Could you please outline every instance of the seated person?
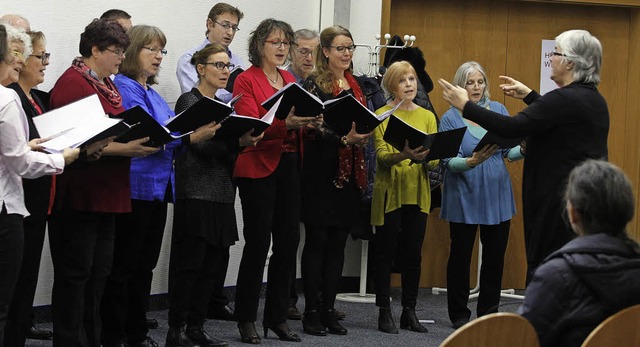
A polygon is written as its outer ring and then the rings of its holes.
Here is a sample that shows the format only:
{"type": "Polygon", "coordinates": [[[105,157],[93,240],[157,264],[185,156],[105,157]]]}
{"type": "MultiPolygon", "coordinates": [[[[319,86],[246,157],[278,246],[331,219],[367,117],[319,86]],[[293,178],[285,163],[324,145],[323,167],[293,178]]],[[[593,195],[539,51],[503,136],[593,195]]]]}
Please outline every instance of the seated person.
{"type": "Polygon", "coordinates": [[[565,193],[566,209],[568,220],[577,237],[549,256],[536,270],[526,290],[524,302],[518,312],[532,323],[538,334],[541,346],[580,346],[591,331],[609,316],[627,307],[640,303],[640,246],[626,234],[625,228],[632,219],[635,211],[635,199],[630,181],[622,171],[611,163],[595,160],[587,160],[571,172],[565,193]]]}

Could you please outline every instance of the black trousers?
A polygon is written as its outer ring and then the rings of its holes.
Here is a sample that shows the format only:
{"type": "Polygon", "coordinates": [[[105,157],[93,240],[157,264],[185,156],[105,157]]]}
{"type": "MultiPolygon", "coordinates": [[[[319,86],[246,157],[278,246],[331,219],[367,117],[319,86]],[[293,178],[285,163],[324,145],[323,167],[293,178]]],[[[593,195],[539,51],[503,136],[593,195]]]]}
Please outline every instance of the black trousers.
{"type": "MultiPolygon", "coordinates": [[[[447,266],[447,288],[448,310],[449,316],[452,322],[462,319],[469,320],[471,313],[467,306],[468,302],[471,258],[478,225],[449,222],[450,230],[451,245],[449,258],[447,266]]],[[[482,263],[480,271],[480,290],[477,307],[477,317],[490,313],[497,312],[500,299],[501,284],[504,265],[504,256],[508,241],[509,234],[510,220],[494,225],[480,225],[480,239],[482,243],[482,263]]]]}
{"type": "Polygon", "coordinates": [[[226,267],[223,275],[219,274],[220,263],[228,264],[229,247],[223,246],[215,246],[208,242],[202,236],[197,236],[188,228],[197,228],[200,223],[194,222],[192,226],[187,215],[193,216],[193,212],[187,214],[183,205],[183,200],[177,199],[175,206],[174,221],[172,235],[169,274],[169,326],[176,327],[186,324],[193,326],[200,326],[204,323],[208,307],[212,294],[212,289],[218,278],[226,276],[226,267]]]}
{"type": "Polygon", "coordinates": [[[115,227],[115,215],[110,213],[68,212],[52,213],[49,222],[49,232],[51,253],[54,267],[54,282],[52,294],[52,317],[54,334],[53,347],[70,347],[83,346],[99,347],[101,332],[100,305],[105,284],[110,273],[113,260],[113,251],[115,227]]]}
{"type": "Polygon", "coordinates": [[[5,346],[5,327],[16,283],[18,279],[23,252],[23,225],[22,216],[17,214],[8,214],[3,202],[0,214],[0,347],[5,346]]]}
{"type": "Polygon", "coordinates": [[[6,346],[24,346],[26,341],[26,335],[32,324],[32,310],[35,293],[37,285],[39,270],[46,229],[48,199],[39,205],[44,208],[37,212],[30,209],[31,215],[23,220],[24,234],[24,253],[21,264],[19,276],[16,285],[19,291],[15,292],[12,300],[6,327],[5,340],[6,346]]]}
{"type": "Polygon", "coordinates": [[[415,308],[417,299],[421,268],[421,256],[423,240],[426,232],[427,214],[422,212],[417,205],[404,205],[397,209],[384,215],[385,224],[376,228],[376,232],[373,238],[374,250],[374,279],[376,294],[376,305],[380,307],[390,307],[390,279],[392,266],[401,269],[402,298],[401,303],[403,307],[415,308]],[[401,264],[392,264],[395,259],[400,260],[401,264]],[[401,256],[396,258],[396,251],[401,256]]]}
{"type": "Polygon", "coordinates": [[[237,181],[242,204],[244,227],[243,231],[245,242],[236,285],[235,314],[239,321],[255,322],[257,318],[257,309],[265,264],[270,244],[273,239],[272,254],[269,261],[266,298],[264,314],[264,323],[277,324],[286,322],[292,272],[296,262],[296,254],[300,236],[299,224],[300,218],[300,191],[299,162],[297,153],[284,153],[276,170],[269,176],[257,179],[241,178],[237,181]]]}
{"type": "Polygon", "coordinates": [[[212,291],[209,302],[208,311],[211,312],[221,308],[229,304],[229,300],[224,293],[224,287],[228,266],[230,256],[228,247],[217,247],[216,262],[211,265],[215,268],[214,279],[212,286],[212,291]]]}
{"type": "Polygon", "coordinates": [[[114,344],[120,342],[139,343],[145,340],[148,332],[146,321],[153,271],[157,264],[162,243],[167,212],[167,203],[159,201],[147,201],[132,199],[132,212],[116,216],[115,223],[115,234],[113,266],[105,287],[101,307],[101,315],[103,324],[102,337],[102,344],[114,344]]]}
{"type": "Polygon", "coordinates": [[[302,274],[304,286],[305,302],[305,311],[318,310],[318,297],[321,292],[322,304],[324,309],[333,309],[342,273],[344,261],[344,249],[349,232],[349,227],[318,227],[309,225],[305,225],[306,234],[305,243],[302,256],[302,274]]]}

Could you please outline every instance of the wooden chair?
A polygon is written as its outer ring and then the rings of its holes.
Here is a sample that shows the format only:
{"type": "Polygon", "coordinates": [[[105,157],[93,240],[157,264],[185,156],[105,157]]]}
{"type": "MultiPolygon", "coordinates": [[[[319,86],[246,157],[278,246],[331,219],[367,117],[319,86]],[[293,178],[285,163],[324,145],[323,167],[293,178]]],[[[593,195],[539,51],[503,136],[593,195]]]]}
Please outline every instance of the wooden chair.
{"type": "Polygon", "coordinates": [[[597,326],[583,342],[582,347],[623,347],[636,347],[640,346],[640,305],[635,305],[620,311],[611,316],[597,326]]]}
{"type": "Polygon", "coordinates": [[[458,329],[444,340],[439,347],[511,347],[515,346],[524,347],[539,347],[539,343],[537,335],[533,327],[526,319],[519,315],[512,313],[504,313],[500,312],[483,316],[470,322],[458,329]]]}

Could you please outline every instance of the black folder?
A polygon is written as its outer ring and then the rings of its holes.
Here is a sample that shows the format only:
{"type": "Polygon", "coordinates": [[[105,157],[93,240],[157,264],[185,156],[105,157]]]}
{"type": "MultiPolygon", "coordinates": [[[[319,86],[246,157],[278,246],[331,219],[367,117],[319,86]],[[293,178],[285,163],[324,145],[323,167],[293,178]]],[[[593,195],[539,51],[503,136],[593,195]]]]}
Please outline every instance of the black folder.
{"type": "Polygon", "coordinates": [[[331,103],[327,103],[324,112],[323,110],[324,123],[337,134],[341,136],[348,134],[352,126],[353,121],[356,125],[356,132],[360,134],[366,134],[372,131],[395,111],[400,106],[401,102],[393,108],[379,115],[376,114],[356,100],[351,94],[346,93],[341,97],[331,100],[331,103]]]}
{"type": "Polygon", "coordinates": [[[196,130],[200,127],[213,121],[219,123],[234,111],[233,105],[241,96],[241,94],[232,99],[228,104],[219,101],[205,96],[187,109],[172,118],[165,124],[166,128],[173,132],[178,132],[182,134],[189,133],[196,130]]]}
{"type": "Polygon", "coordinates": [[[490,144],[494,144],[498,145],[498,148],[502,149],[506,149],[514,147],[519,145],[523,139],[519,137],[517,138],[509,138],[503,137],[492,132],[487,132],[479,142],[473,151],[475,152],[479,151],[486,145],[490,144]]]}
{"type": "Polygon", "coordinates": [[[233,92],[233,88],[235,81],[235,80],[240,73],[244,72],[243,68],[239,66],[237,66],[230,72],[225,89],[226,90],[231,93],[233,92]]]}
{"type": "Polygon", "coordinates": [[[279,105],[282,100],[282,96],[276,100],[273,108],[268,111],[262,118],[233,114],[221,121],[221,127],[213,138],[220,139],[237,139],[250,130],[253,129],[252,136],[258,136],[268,128],[272,123],[279,105]]]}
{"type": "Polygon", "coordinates": [[[150,137],[149,141],[144,143],[145,146],[154,147],[159,147],[189,134],[189,133],[178,135],[171,134],[170,130],[163,126],[140,106],[136,106],[115,116],[115,118],[122,118],[131,128],[130,130],[119,136],[114,140],[117,142],[126,143],[130,141],[146,137],[150,137]]]}
{"type": "Polygon", "coordinates": [[[432,134],[428,134],[415,128],[394,115],[389,118],[388,124],[383,139],[399,151],[403,151],[406,140],[410,148],[413,149],[422,146],[431,150],[423,162],[432,160],[452,157],[457,156],[458,151],[464,135],[466,127],[451,130],[432,134]]]}
{"type": "Polygon", "coordinates": [[[303,117],[314,117],[322,113],[325,104],[316,96],[310,93],[296,83],[291,82],[285,86],[261,104],[266,110],[270,110],[281,96],[283,97],[276,112],[275,117],[279,119],[285,119],[290,111],[292,106],[295,106],[295,115],[303,117]]]}

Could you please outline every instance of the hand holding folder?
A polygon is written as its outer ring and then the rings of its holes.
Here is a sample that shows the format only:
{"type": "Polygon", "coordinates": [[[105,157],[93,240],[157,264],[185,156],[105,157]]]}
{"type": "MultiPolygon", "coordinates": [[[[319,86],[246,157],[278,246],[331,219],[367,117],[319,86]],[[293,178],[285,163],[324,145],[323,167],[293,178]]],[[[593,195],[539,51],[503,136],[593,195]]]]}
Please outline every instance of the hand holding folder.
{"type": "Polygon", "coordinates": [[[481,150],[484,146],[489,144],[493,144],[497,145],[501,149],[506,149],[514,147],[520,144],[523,139],[519,137],[517,138],[506,138],[491,132],[487,132],[479,142],[473,151],[476,152],[481,150]]]}

